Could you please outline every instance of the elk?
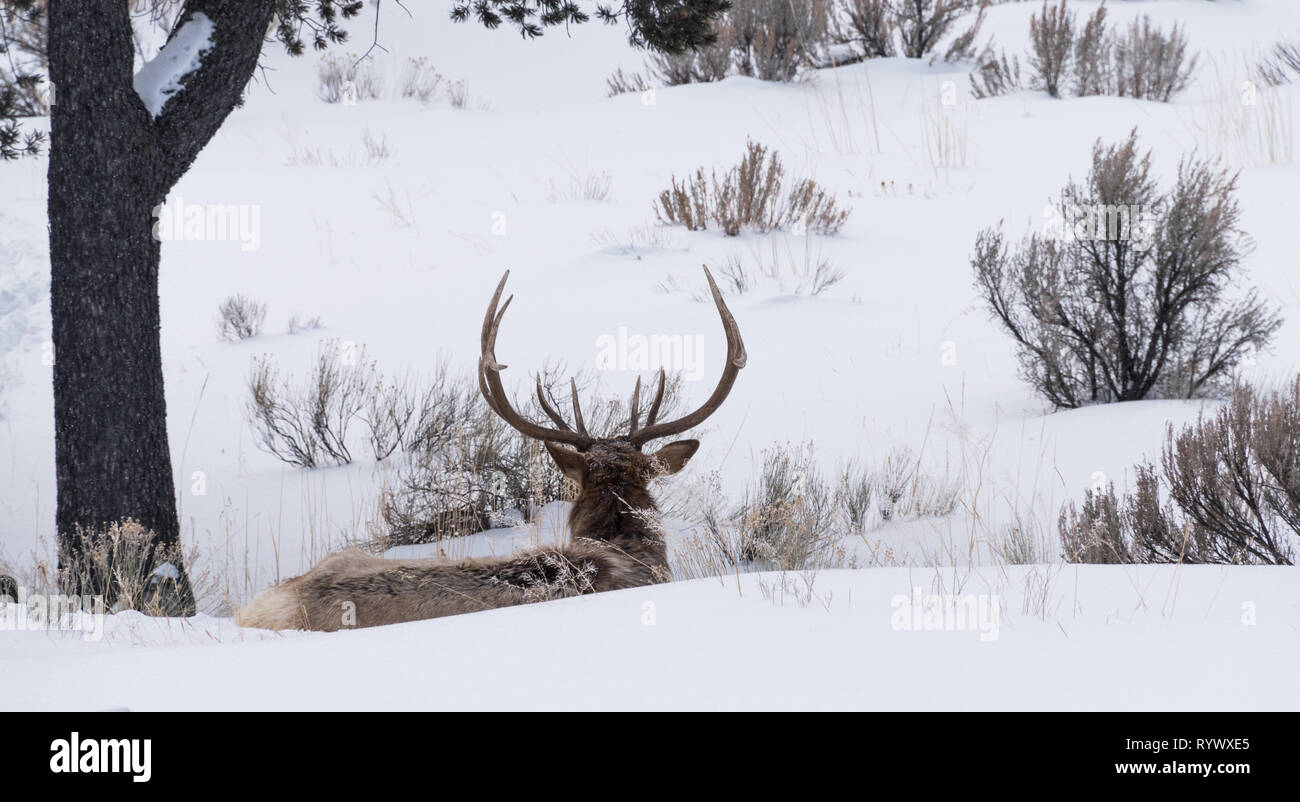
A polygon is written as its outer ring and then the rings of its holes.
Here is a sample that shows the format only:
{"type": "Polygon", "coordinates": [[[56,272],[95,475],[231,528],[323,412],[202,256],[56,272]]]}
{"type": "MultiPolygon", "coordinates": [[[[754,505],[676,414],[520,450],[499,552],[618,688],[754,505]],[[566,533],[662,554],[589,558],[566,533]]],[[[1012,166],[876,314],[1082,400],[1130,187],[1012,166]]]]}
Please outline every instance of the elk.
{"type": "Polygon", "coordinates": [[[561,472],[579,488],[568,518],[568,544],[539,548],[508,557],[450,562],[437,559],[388,560],[353,549],[332,554],[305,573],[259,594],[236,618],[240,626],[273,629],[305,629],[323,631],[384,625],[659,583],[669,580],[667,548],[657,522],[657,508],[648,488],[652,479],[678,472],[698,450],[699,440],[678,440],[647,454],[641,449],[651,441],[682,433],[703,423],[726,399],[747,357],[738,326],[706,266],[706,280],[726,332],[727,358],[720,382],[701,407],[675,420],[658,421],[665,388],[665,372],[660,368],[657,388],[642,424],[640,414],[640,377],[632,394],[627,433],[602,439],[588,433],[579,403],[576,383],[571,379],[572,425],[547,397],[538,375],[537,394],[542,409],[553,425],[541,425],[522,416],[512,404],[501,380],[502,365],[495,356],[496,335],[513,296],[499,304],[510,271],[501,278],[484,318],[478,372],[479,390],[493,412],[521,434],[541,441],[561,472]]]}

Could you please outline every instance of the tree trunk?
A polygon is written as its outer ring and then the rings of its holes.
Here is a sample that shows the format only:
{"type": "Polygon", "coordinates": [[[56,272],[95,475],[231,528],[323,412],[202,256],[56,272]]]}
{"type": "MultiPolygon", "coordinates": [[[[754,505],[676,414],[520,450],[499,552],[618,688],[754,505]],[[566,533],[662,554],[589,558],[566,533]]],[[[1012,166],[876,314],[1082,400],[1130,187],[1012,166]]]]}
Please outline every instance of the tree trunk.
{"type": "MultiPolygon", "coordinates": [[[[87,585],[76,564],[94,542],[81,532],[102,532],[105,526],[132,518],[154,534],[147,565],[153,568],[158,549],[168,549],[177,564],[180,532],[168,441],[160,341],[159,244],[153,236],[153,212],[234,107],[254,68],[273,7],[271,1],[188,2],[180,20],[202,11],[216,24],[212,48],[155,120],[134,91],[132,33],[128,5],[122,0],[68,0],[49,4],[49,64],[57,95],[52,117],[48,202],[54,356],[55,449],[57,486],[56,519],[62,568],[69,592],[112,595],[112,589],[87,585]]],[[[180,564],[181,577],[158,611],[192,615],[195,602],[180,564]]]]}

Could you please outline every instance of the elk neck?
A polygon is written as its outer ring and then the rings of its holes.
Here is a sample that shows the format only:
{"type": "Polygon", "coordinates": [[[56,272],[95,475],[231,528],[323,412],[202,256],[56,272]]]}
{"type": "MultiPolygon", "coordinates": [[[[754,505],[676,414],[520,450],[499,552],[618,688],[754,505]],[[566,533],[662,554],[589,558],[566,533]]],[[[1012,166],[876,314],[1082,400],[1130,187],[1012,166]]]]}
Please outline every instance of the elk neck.
{"type": "Polygon", "coordinates": [[[574,502],[569,519],[570,536],[608,542],[623,550],[647,554],[661,560],[666,560],[666,551],[661,534],[655,531],[658,509],[647,487],[650,477],[650,463],[643,455],[620,449],[605,449],[598,446],[588,453],[588,472],[582,488],[574,502]]]}

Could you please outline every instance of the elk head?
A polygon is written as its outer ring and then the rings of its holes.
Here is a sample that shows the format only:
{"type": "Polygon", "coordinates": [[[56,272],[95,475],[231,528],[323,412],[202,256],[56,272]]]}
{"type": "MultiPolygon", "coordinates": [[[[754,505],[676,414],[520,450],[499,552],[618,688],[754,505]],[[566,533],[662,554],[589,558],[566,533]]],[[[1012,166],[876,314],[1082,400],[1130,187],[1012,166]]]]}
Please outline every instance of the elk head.
{"type": "MultiPolygon", "coordinates": [[[[707,267],[705,271],[712,296],[723,322],[728,347],[727,360],[720,382],[703,405],[691,413],[670,421],[658,421],[665,388],[665,372],[660,368],[657,388],[643,424],[640,419],[641,382],[639,376],[631,400],[628,431],[615,437],[597,438],[588,433],[581,410],[576,383],[571,378],[572,427],[546,396],[539,374],[536,391],[540,406],[554,426],[544,426],[523,417],[511,404],[499,374],[506,366],[498,363],[494,351],[499,325],[513,297],[499,304],[510,271],[505,272],[492,298],[482,327],[478,385],[487,403],[505,422],[525,435],[542,441],[563,474],[577,484],[581,490],[575,505],[575,515],[598,494],[616,495],[622,507],[653,508],[647,489],[651,478],[678,472],[697,451],[700,441],[689,439],[673,442],[647,454],[641,450],[650,441],[679,434],[700,424],[718,409],[729,393],[747,357],[738,327],[707,267]]],[[[596,521],[606,526],[616,522],[596,521]]]]}

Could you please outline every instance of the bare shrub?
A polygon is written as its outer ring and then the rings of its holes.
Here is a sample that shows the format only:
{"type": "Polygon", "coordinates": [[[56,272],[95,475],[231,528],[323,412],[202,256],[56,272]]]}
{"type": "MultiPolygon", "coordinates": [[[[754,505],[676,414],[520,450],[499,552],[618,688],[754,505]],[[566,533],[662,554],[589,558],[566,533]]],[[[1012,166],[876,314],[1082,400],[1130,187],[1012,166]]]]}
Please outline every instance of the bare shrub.
{"type": "Polygon", "coordinates": [[[715,266],[714,270],[721,281],[725,294],[743,295],[755,286],[756,281],[754,275],[744,264],[740,256],[736,254],[729,254],[720,265],[715,266]]]}
{"type": "Polygon", "coordinates": [[[1076,512],[1072,504],[1062,511],[1059,525],[1065,558],[1068,562],[1105,564],[1128,563],[1135,562],[1130,547],[1129,539],[1125,536],[1123,520],[1127,512],[1122,513],[1120,503],[1115,494],[1113,484],[1104,491],[1088,491],[1080,511],[1076,512]]]}
{"type": "Polygon", "coordinates": [[[834,23],[835,7],[832,0],[733,0],[731,7],[714,25],[716,43],[679,54],[651,54],[651,65],[656,77],[667,86],[722,80],[734,69],[738,74],[773,81],[792,81],[803,68],[829,65],[827,52],[834,23]]]}
{"type": "Polygon", "coordinates": [[[742,503],[729,510],[715,476],[706,481],[698,506],[686,513],[701,534],[687,538],[680,547],[677,564],[690,576],[720,575],[742,570],[799,570],[852,565],[847,545],[890,522],[949,515],[956,509],[960,486],[953,480],[936,478],[919,469],[919,461],[906,449],[895,450],[880,467],[870,468],[851,461],[837,472],[833,481],[825,479],[817,466],[812,445],[775,444],[762,452],[759,476],[745,491],[742,503]]]}
{"type": "Polygon", "coordinates": [[[242,294],[229,296],[219,305],[217,320],[218,337],[226,341],[237,341],[251,338],[260,334],[267,312],[266,305],[242,294]]]}
{"type": "Polygon", "coordinates": [[[1001,564],[1010,565],[1031,565],[1051,562],[1053,558],[1051,541],[1036,517],[1032,516],[1023,517],[1017,516],[1015,520],[1002,526],[997,532],[990,546],[994,555],[1001,564]]]}
{"type": "Polygon", "coordinates": [[[1061,85],[1073,53],[1073,40],[1076,15],[1067,11],[1065,0],[1061,0],[1059,6],[1052,6],[1045,0],[1042,9],[1030,18],[1030,37],[1032,48],[1029,64],[1036,77],[1036,85],[1046,90],[1051,97],[1059,97],[1061,85]]]}
{"type": "Polygon", "coordinates": [[[59,588],[64,595],[101,596],[108,611],[134,610],[157,616],[193,616],[195,605],[193,592],[184,569],[185,563],[179,544],[157,543],[154,533],[133,520],[127,519],[96,530],[78,528],[72,536],[59,539],[59,588]]]}
{"type": "Polygon", "coordinates": [[[461,79],[448,84],[446,90],[446,95],[450,104],[455,108],[460,109],[470,108],[471,97],[468,86],[468,81],[461,79]]]}
{"type": "Polygon", "coordinates": [[[893,10],[891,0],[845,0],[844,11],[851,37],[860,47],[865,58],[893,57],[897,51],[893,21],[893,10]]]}
{"type": "Polygon", "coordinates": [[[1276,43],[1269,54],[1260,65],[1259,70],[1261,76],[1268,85],[1277,86],[1291,83],[1300,77],[1300,40],[1297,41],[1280,41],[1276,43]]]}
{"type": "Polygon", "coordinates": [[[412,437],[412,427],[420,422],[415,416],[419,405],[409,377],[404,375],[394,379],[388,379],[379,375],[378,371],[372,370],[371,384],[366,394],[366,404],[360,411],[368,436],[368,443],[373,457],[378,461],[385,460],[412,437]]]}
{"type": "Polygon", "coordinates": [[[323,325],[320,316],[305,317],[295,313],[290,316],[287,325],[287,332],[292,335],[322,328],[323,325]]]}
{"type": "Polygon", "coordinates": [[[879,483],[875,474],[863,468],[860,464],[851,462],[840,469],[835,491],[835,503],[840,519],[850,532],[866,532],[878,525],[874,517],[876,495],[879,483]]]}
{"type": "Polygon", "coordinates": [[[750,141],[743,160],[720,178],[715,171],[707,180],[702,168],[681,183],[674,175],[671,188],[661,193],[655,210],[661,223],[685,225],[689,230],[705,230],[710,222],[729,236],[735,236],[746,226],[760,233],[800,224],[805,230],[825,234],[835,234],[848,216],[849,210],[838,208],[833,197],[811,179],[799,179],[785,192],[785,169],[777,153],[768,151],[766,147],[750,141]]]}
{"type": "Polygon", "coordinates": [[[549,183],[548,202],[573,201],[602,202],[608,201],[612,184],[612,177],[606,172],[587,171],[580,174],[571,175],[567,187],[559,187],[553,182],[549,183]]]}
{"type": "Polygon", "coordinates": [[[749,492],[734,517],[741,534],[740,560],[780,570],[821,567],[837,548],[839,539],[833,529],[833,501],[827,484],[820,475],[809,448],[774,447],[762,454],[763,465],[757,488],[749,492]]]}
{"type": "Polygon", "coordinates": [[[844,279],[845,275],[843,270],[836,266],[827,258],[823,258],[818,262],[805,283],[800,286],[800,293],[812,296],[818,296],[844,279]]]}
{"type": "Polygon", "coordinates": [[[612,74],[606,78],[606,97],[614,97],[620,94],[644,92],[651,88],[651,82],[641,73],[626,74],[621,67],[612,74]]]}
{"type": "Polygon", "coordinates": [[[732,66],[731,48],[724,44],[715,44],[677,54],[655,52],[650,55],[651,69],[657,79],[666,86],[673,86],[720,81],[728,75],[732,66]]]}
{"type": "Polygon", "coordinates": [[[1075,43],[1073,59],[1074,71],[1074,93],[1079,96],[1105,95],[1114,93],[1114,76],[1112,58],[1115,37],[1106,24],[1107,7],[1103,3],[1086,21],[1075,43]]]}
{"type": "MultiPolygon", "coordinates": [[[[1124,34],[1116,34],[1106,23],[1107,8],[1103,3],[1078,29],[1075,14],[1068,12],[1064,2],[1055,7],[1045,0],[1042,10],[1031,18],[1029,65],[1034,75],[1034,85],[1059,98],[1068,83],[1078,96],[1111,95],[1166,102],[1188,86],[1199,57],[1187,53],[1187,39],[1183,29],[1176,25],[1167,35],[1145,15],[1133,21],[1124,34]]],[[[996,96],[1019,88],[1019,66],[1016,57],[989,55],[970,79],[976,98],[996,96]]]]}
{"type": "Polygon", "coordinates": [[[257,446],[288,464],[306,468],[313,468],[326,463],[345,464],[352,462],[348,433],[351,425],[366,406],[373,366],[367,364],[362,355],[331,340],[322,342],[312,370],[304,387],[295,387],[287,380],[281,380],[276,369],[269,359],[255,359],[248,383],[250,397],[246,405],[246,414],[257,437],[257,446]]]}
{"type": "Polygon", "coordinates": [[[815,66],[821,63],[821,56],[831,25],[833,6],[830,0],[739,0],[734,2],[729,13],[731,57],[740,74],[770,81],[792,81],[803,66],[815,66]]]}
{"type": "Polygon", "coordinates": [[[1186,56],[1187,39],[1182,27],[1175,25],[1167,35],[1153,24],[1148,14],[1133,21],[1124,36],[1118,38],[1113,48],[1116,91],[1119,96],[1167,102],[1171,97],[1184,89],[1189,83],[1197,61],[1196,55],[1186,56]]]}
{"type": "Polygon", "coordinates": [[[368,129],[364,129],[362,136],[362,142],[368,163],[373,165],[381,163],[391,158],[395,153],[384,135],[373,136],[368,129]]]}
{"type": "Polygon", "coordinates": [[[671,188],[660,193],[656,214],[662,223],[682,225],[692,231],[705,230],[709,219],[712,214],[710,188],[702,167],[693,174],[679,183],[675,175],[671,179],[671,188]]]}
{"type": "Polygon", "coordinates": [[[436,96],[445,78],[430,65],[424,57],[408,58],[401,75],[399,89],[401,97],[414,99],[424,102],[429,102],[436,96]]]}
{"type": "MultiPolygon", "coordinates": [[[[843,280],[846,274],[816,247],[817,237],[793,235],[785,238],[770,237],[766,241],[771,249],[766,251],[755,242],[749,242],[750,259],[745,259],[736,253],[730,253],[713,269],[726,293],[741,295],[753,289],[761,278],[778,281],[782,292],[792,291],[796,294],[814,296],[820,295],[843,280]],[[791,248],[791,241],[800,243],[802,248],[791,248]]],[[[704,303],[709,301],[709,293],[703,286],[685,287],[671,277],[660,285],[665,292],[686,292],[697,302],[704,303]]]]}
{"type": "Polygon", "coordinates": [[[953,38],[943,56],[945,62],[979,61],[991,52],[992,46],[991,39],[982,51],[977,47],[976,40],[981,30],[986,17],[986,12],[989,5],[989,0],[981,0],[975,18],[970,25],[964,32],[953,38]]]}
{"type": "Polygon", "coordinates": [[[908,448],[894,450],[870,480],[876,484],[876,522],[871,528],[893,521],[947,516],[956,509],[960,488],[958,483],[945,477],[938,478],[922,470],[920,460],[908,448]]]}
{"type": "MultiPolygon", "coordinates": [[[[502,422],[482,400],[476,383],[467,377],[452,375],[444,365],[421,395],[405,447],[408,457],[383,492],[380,509],[386,531],[375,535],[387,545],[429,543],[501,525],[508,511],[516,510],[530,521],[545,505],[556,500],[572,498],[574,490],[556,468],[540,442],[527,437],[502,422]]],[[[626,430],[630,411],[628,402],[601,397],[593,403],[583,403],[588,430],[600,437],[626,430]]],[[[670,415],[679,405],[681,380],[675,377],[666,383],[661,414],[670,415]]],[[[563,366],[555,365],[543,371],[540,390],[555,404],[553,390],[563,366]]],[[[534,396],[520,410],[535,419],[545,419],[545,411],[534,396]]],[[[591,386],[590,378],[580,377],[580,391],[591,386]]]]}
{"type": "Polygon", "coordinates": [[[318,66],[318,95],[324,102],[333,104],[377,99],[382,96],[383,82],[374,68],[373,62],[368,59],[358,61],[354,54],[331,54],[323,58],[318,66]]]}
{"type": "MultiPolygon", "coordinates": [[[[435,542],[442,538],[471,533],[491,527],[491,513],[508,508],[501,498],[507,493],[507,476],[496,471],[505,462],[498,459],[512,430],[500,424],[478,399],[477,387],[465,378],[452,378],[444,363],[421,395],[408,448],[408,459],[400,465],[392,483],[384,487],[379,508],[386,530],[377,534],[388,545],[435,542]]],[[[525,461],[525,485],[540,497],[558,497],[560,482],[538,472],[544,465],[540,459],[525,461]]]]}
{"type": "Polygon", "coordinates": [[[979,235],[972,260],[977,288],[993,315],[1016,341],[1022,377],[1057,408],[1154,397],[1189,398],[1217,393],[1235,366],[1246,356],[1265,347],[1282,322],[1253,289],[1232,300],[1227,291],[1239,277],[1239,263],[1251,245],[1239,225],[1240,211],[1234,196],[1236,176],[1212,161],[1182,161],[1175,186],[1162,194],[1150,176],[1150,156],[1138,153],[1135,130],[1124,143],[1109,147],[1094,145],[1092,169],[1084,186],[1069,182],[1056,205],[1058,229],[1030,235],[1011,251],[1000,229],[987,229],[979,235]]]}
{"type": "Polygon", "coordinates": [[[1067,558],[1074,562],[1151,562],[1292,565],[1300,535],[1300,378],[1287,390],[1261,394],[1246,384],[1237,386],[1230,401],[1209,418],[1204,417],[1176,434],[1170,425],[1158,467],[1147,461],[1137,467],[1135,491],[1118,500],[1113,485],[1103,493],[1089,492],[1081,514],[1071,504],[1061,512],[1060,531],[1067,558]],[[1162,499],[1162,486],[1167,489],[1167,499],[1162,499]]]}
{"type": "Polygon", "coordinates": [[[629,227],[624,238],[607,228],[598,230],[590,234],[590,240],[597,245],[625,254],[630,254],[642,249],[649,250],[665,249],[675,247],[676,243],[673,231],[667,227],[650,224],[629,227]]]}
{"type": "Polygon", "coordinates": [[[1018,91],[1022,88],[1021,70],[1018,56],[1003,53],[997,54],[991,53],[969,77],[973,97],[980,99],[998,96],[1018,91]]]}
{"type": "Polygon", "coordinates": [[[971,0],[894,0],[893,16],[901,39],[903,55],[910,58],[922,58],[930,53],[947,34],[957,21],[975,5],[971,0]]]}

